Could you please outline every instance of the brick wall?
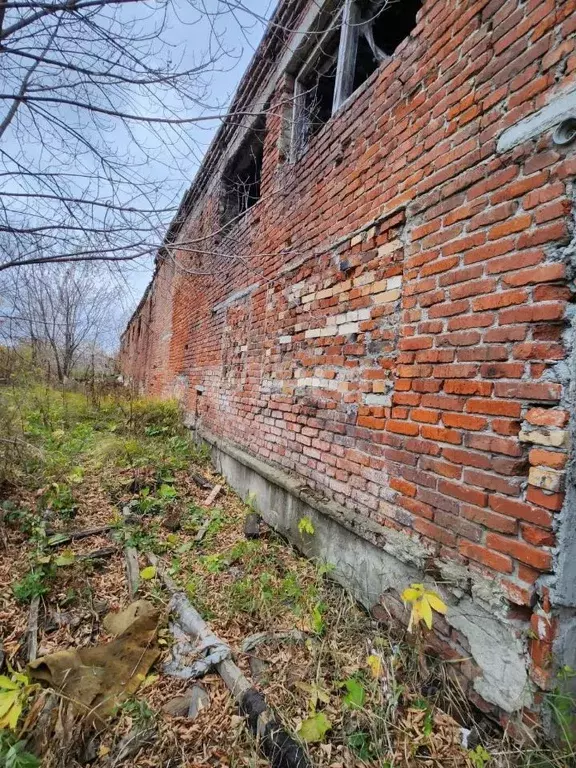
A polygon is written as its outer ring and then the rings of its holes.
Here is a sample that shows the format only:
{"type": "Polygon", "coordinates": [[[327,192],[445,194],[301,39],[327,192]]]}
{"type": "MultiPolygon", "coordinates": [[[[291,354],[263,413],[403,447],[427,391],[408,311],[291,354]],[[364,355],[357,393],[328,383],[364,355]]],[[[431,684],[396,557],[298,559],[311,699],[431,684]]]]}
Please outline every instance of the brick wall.
{"type": "MultiPolygon", "coordinates": [[[[499,153],[496,144],[502,133],[576,85],[576,3],[572,0],[426,0],[413,34],[322,129],[298,163],[286,161],[286,99],[292,88],[290,77],[279,78],[268,113],[261,200],[229,230],[217,233],[217,185],[201,190],[178,238],[188,246],[158,259],[154,281],[124,334],[121,354],[124,372],[150,394],[179,396],[191,421],[304,480],[314,491],[353,510],[375,525],[407,534],[427,549],[431,563],[451,563],[498,586],[508,600],[504,618],[525,644],[532,681],[544,688],[549,682],[556,617],[550,601],[568,455],[570,353],[572,183],[576,170],[575,145],[560,148],[552,143],[550,129],[499,153]]],[[[453,628],[438,625],[439,645],[466,656],[466,645],[453,628]]]]}

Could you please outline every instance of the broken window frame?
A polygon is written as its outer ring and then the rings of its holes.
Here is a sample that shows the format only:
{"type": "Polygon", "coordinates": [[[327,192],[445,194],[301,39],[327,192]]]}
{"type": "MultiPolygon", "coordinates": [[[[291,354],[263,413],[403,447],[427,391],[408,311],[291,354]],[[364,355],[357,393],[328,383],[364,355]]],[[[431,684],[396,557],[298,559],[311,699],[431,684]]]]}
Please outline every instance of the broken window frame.
{"type": "MultiPolygon", "coordinates": [[[[300,68],[294,82],[294,101],[291,142],[293,159],[300,157],[306,150],[311,132],[310,123],[306,114],[306,96],[309,90],[304,82],[315,69],[319,58],[321,59],[327,43],[332,36],[342,32],[340,19],[344,9],[340,9],[333,21],[323,33],[307,58],[300,68]]],[[[337,64],[340,54],[340,43],[333,56],[327,57],[324,66],[327,70],[335,61],[337,64]]],[[[331,114],[335,113],[333,103],[331,114]]]]}
{"type": "Polygon", "coordinates": [[[362,85],[354,86],[357,58],[358,44],[361,34],[365,37],[377,63],[376,69],[392,58],[376,45],[372,31],[375,20],[387,9],[387,0],[383,0],[382,7],[369,19],[362,19],[358,0],[344,0],[335,17],[296,74],[294,84],[294,101],[292,125],[291,148],[292,162],[297,161],[305,152],[309,144],[310,132],[305,113],[305,95],[307,91],[304,82],[309,75],[329,35],[340,29],[340,38],[336,58],[336,69],[334,93],[331,113],[332,117],[342,106],[362,85]]]}
{"type": "Polygon", "coordinates": [[[227,160],[221,179],[220,206],[220,225],[223,229],[227,229],[240,219],[259,202],[261,195],[262,176],[264,156],[264,148],[266,132],[266,115],[263,111],[252,123],[248,128],[240,144],[234,153],[227,160]],[[238,172],[237,167],[242,165],[242,153],[247,151],[252,152],[252,148],[255,142],[259,142],[258,154],[253,156],[255,160],[256,180],[249,182],[247,187],[242,191],[242,185],[246,185],[246,181],[240,178],[242,171],[238,172]]]}

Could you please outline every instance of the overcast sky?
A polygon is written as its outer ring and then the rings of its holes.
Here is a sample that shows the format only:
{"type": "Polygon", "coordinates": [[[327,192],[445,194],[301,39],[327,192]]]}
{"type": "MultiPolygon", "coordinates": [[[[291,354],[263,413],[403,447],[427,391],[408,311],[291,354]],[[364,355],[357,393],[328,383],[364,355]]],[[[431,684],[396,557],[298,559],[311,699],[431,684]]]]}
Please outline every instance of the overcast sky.
{"type": "MultiPolygon", "coordinates": [[[[228,105],[243,74],[263,34],[266,25],[263,19],[269,18],[276,4],[276,0],[248,0],[243,4],[249,12],[223,13],[220,0],[206,0],[205,5],[207,11],[206,18],[199,22],[192,18],[189,4],[184,0],[178,3],[181,13],[181,25],[175,18],[171,24],[173,36],[175,58],[182,56],[184,62],[195,60],[205,52],[211,23],[215,24],[228,54],[222,62],[223,69],[212,73],[210,77],[210,103],[228,105]]],[[[180,189],[177,194],[181,197],[192,180],[220,122],[215,121],[189,127],[189,137],[194,148],[192,152],[182,151],[178,161],[174,166],[175,181],[180,189]]],[[[153,258],[126,269],[126,287],[128,304],[133,308],[142,295],[152,275],[153,258]]],[[[155,176],[156,170],[152,165],[149,169],[151,179],[155,176]]],[[[174,194],[174,189],[167,190],[167,198],[174,194]]],[[[163,163],[162,176],[166,172],[163,163]]]]}

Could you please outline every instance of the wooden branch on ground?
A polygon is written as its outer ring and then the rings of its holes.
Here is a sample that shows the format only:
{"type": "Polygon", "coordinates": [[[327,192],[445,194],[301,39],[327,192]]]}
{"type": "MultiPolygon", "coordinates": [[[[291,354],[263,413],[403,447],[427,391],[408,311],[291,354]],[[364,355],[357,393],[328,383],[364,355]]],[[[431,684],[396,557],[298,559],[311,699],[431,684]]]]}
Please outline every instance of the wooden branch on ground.
{"type": "Polygon", "coordinates": [[[222,490],[223,486],[218,484],[212,490],[206,499],[203,505],[210,507],[214,502],[217,497],[222,490]]]}
{"type": "Polygon", "coordinates": [[[129,587],[129,593],[131,598],[133,598],[139,589],[140,581],[138,555],[137,551],[134,547],[126,546],[124,551],[125,555],[126,569],[129,587]]]}
{"type": "MultiPolygon", "coordinates": [[[[302,747],[282,726],[266,703],[264,696],[257,690],[229,657],[214,665],[217,671],[238,703],[240,711],[246,718],[248,726],[257,739],[262,752],[270,761],[272,768],[310,768],[311,765],[302,747]]],[[[174,581],[166,572],[155,555],[147,553],[148,560],[157,570],[168,590],[172,593],[171,608],[181,629],[201,644],[206,640],[213,638],[221,645],[226,645],[222,641],[215,637],[208,625],[198,613],[174,581]]]]}
{"type": "Polygon", "coordinates": [[[30,603],[27,633],[27,649],[28,661],[31,662],[37,658],[38,648],[38,621],[40,601],[40,596],[35,596],[30,603]]]}
{"type": "Polygon", "coordinates": [[[105,558],[113,555],[117,553],[118,549],[115,547],[105,547],[100,549],[89,552],[85,554],[81,554],[77,556],[77,560],[89,560],[94,559],[105,558]]]}
{"type": "Polygon", "coordinates": [[[47,530],[45,534],[49,537],[54,537],[55,541],[49,541],[47,546],[59,546],[74,540],[78,540],[110,531],[112,527],[111,525],[107,525],[76,531],[66,532],[62,532],[55,530],[47,530]]]}
{"type": "Polygon", "coordinates": [[[201,475],[198,473],[191,473],[191,478],[196,484],[199,487],[203,490],[211,491],[214,485],[201,475]]]}
{"type": "MultiPolygon", "coordinates": [[[[140,583],[140,573],[137,549],[129,545],[125,545],[124,550],[127,576],[128,580],[130,597],[133,598],[138,590],[140,583]]],[[[124,519],[128,518],[129,512],[123,512],[124,519]]]]}
{"type": "Polygon", "coordinates": [[[155,724],[140,723],[136,723],[131,729],[120,741],[112,753],[110,754],[106,763],[107,766],[116,766],[130,758],[135,756],[144,746],[154,743],[157,736],[157,728],[155,724]]]}

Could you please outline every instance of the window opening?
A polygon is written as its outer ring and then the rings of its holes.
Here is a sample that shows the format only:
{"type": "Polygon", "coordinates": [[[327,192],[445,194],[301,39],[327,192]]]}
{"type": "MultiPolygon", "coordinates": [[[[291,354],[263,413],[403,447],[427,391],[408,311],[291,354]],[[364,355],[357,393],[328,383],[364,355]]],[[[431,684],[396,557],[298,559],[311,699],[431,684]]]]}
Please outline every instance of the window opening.
{"type": "Polygon", "coordinates": [[[330,28],[316,47],[296,77],[293,138],[292,146],[295,158],[301,155],[313,137],[341,105],[380,65],[391,57],[398,46],[416,26],[416,16],[424,0],[345,0],[344,6],[330,28]]]}
{"type": "Polygon", "coordinates": [[[330,118],[333,112],[333,108],[337,69],[337,63],[340,34],[340,28],[328,30],[317,46],[300,72],[296,87],[296,103],[295,116],[297,144],[295,148],[298,154],[305,149],[310,140],[330,118]]]}
{"type": "Polygon", "coordinates": [[[354,90],[362,84],[378,67],[382,63],[389,59],[400,44],[410,33],[416,25],[416,15],[422,4],[422,0],[355,0],[358,7],[359,23],[358,27],[359,35],[354,77],[354,90]]]}
{"type": "Polygon", "coordinates": [[[223,190],[221,224],[225,225],[249,209],[260,199],[261,191],[261,180],[265,131],[265,116],[261,115],[257,120],[240,147],[227,166],[223,175],[223,190]]]}

